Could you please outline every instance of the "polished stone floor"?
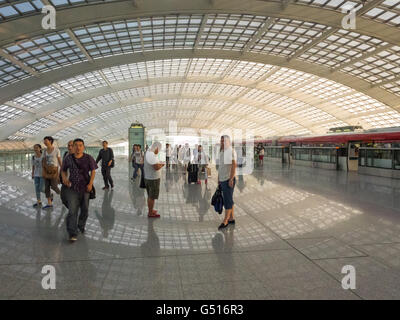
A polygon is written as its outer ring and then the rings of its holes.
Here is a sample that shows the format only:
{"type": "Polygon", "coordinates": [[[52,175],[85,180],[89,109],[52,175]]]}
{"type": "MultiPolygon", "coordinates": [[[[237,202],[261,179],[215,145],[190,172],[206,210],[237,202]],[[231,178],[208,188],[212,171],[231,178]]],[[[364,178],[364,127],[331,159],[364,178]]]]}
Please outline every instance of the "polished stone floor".
{"type": "Polygon", "coordinates": [[[96,178],[97,198],[90,203],[90,212],[85,235],[80,235],[77,243],[71,245],[67,240],[64,222],[67,212],[57,197],[53,211],[34,209],[34,188],[28,172],[0,172],[0,299],[400,299],[400,181],[349,173],[307,168],[289,168],[274,164],[255,169],[253,174],[238,178],[234,196],[236,204],[236,224],[223,232],[216,230],[222,219],[210,206],[210,199],[216,187],[215,169],[207,190],[205,185],[186,185],[182,172],[163,171],[160,198],[156,206],[162,217],[156,220],[148,219],[146,213],[146,194],[138,187],[139,181],[131,182],[123,161],[118,161],[119,165],[112,172],[116,186],[113,191],[101,191],[102,181],[100,171],[96,178]],[[356,271],[356,289],[346,290],[342,289],[342,268],[346,265],[353,265],[356,271]],[[41,272],[44,265],[54,266],[56,273],[56,290],[43,290],[41,283],[44,276],[41,272]]]}

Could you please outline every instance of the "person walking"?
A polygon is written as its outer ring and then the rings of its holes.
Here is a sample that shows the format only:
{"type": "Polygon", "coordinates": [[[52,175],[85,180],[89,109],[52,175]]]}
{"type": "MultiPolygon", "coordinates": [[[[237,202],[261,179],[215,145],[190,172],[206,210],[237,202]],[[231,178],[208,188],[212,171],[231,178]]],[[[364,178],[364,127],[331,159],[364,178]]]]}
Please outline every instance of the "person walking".
{"type": "Polygon", "coordinates": [[[177,169],[178,153],[178,149],[177,145],[175,145],[172,152],[172,156],[170,157],[172,157],[171,161],[172,163],[172,167],[173,169],[177,169]]]}
{"type": "Polygon", "coordinates": [[[35,144],[34,146],[34,150],[35,154],[32,157],[32,178],[34,181],[35,190],[36,194],[37,202],[32,206],[35,207],[40,207],[42,206],[41,197],[41,192],[44,192],[44,186],[45,184],[44,179],[42,175],[42,164],[43,158],[42,149],[40,144],[35,144]]]}
{"type": "MultiPolygon", "coordinates": [[[[138,145],[134,144],[133,144],[132,148],[132,152],[131,153],[128,161],[131,162],[133,170],[133,176],[135,173],[135,161],[134,154],[136,151],[136,146],[138,145]]],[[[131,180],[134,180],[134,178],[132,175],[131,180]]]]}
{"type": "Polygon", "coordinates": [[[114,158],[113,149],[108,147],[108,143],[107,141],[103,141],[103,149],[100,150],[96,162],[97,163],[101,160],[102,160],[101,165],[101,170],[104,182],[104,185],[103,190],[107,190],[111,185],[111,190],[112,188],[113,190],[114,186],[113,180],[111,176],[111,169],[113,166],[114,158]]]}
{"type": "Polygon", "coordinates": [[[259,153],[259,160],[261,167],[263,167],[264,151],[264,146],[262,146],[259,153]]]}
{"type": "Polygon", "coordinates": [[[201,184],[201,180],[204,179],[205,181],[206,187],[208,182],[207,166],[208,168],[209,159],[207,154],[203,151],[203,148],[200,144],[198,147],[197,158],[196,158],[199,169],[198,184],[201,184]]]}
{"type": "Polygon", "coordinates": [[[169,169],[170,167],[170,162],[172,153],[172,149],[170,145],[170,144],[167,143],[166,146],[166,168],[169,169]]]}
{"type": "Polygon", "coordinates": [[[185,143],[185,147],[183,149],[183,156],[184,170],[184,174],[186,174],[189,162],[193,161],[192,160],[192,152],[190,148],[188,143],[185,143]]]}
{"type": "Polygon", "coordinates": [[[235,151],[232,147],[231,141],[229,136],[225,135],[221,137],[220,144],[219,162],[218,171],[218,182],[221,188],[223,195],[225,211],[225,216],[224,220],[218,228],[220,230],[226,228],[230,224],[235,224],[234,215],[234,207],[233,194],[236,181],[236,166],[237,156],[235,151]]]}
{"type": "Polygon", "coordinates": [[[78,138],[74,140],[74,154],[68,155],[66,157],[62,167],[62,177],[64,185],[67,186],[66,197],[67,206],[69,210],[66,220],[66,224],[70,242],[74,242],[77,241],[78,229],[81,233],[85,233],[85,227],[88,216],[90,193],[93,192],[93,183],[95,176],[95,171],[98,167],[93,157],[83,152],[85,149],[84,141],[78,138]],[[69,177],[67,174],[69,171],[69,177]],[[80,209],[80,214],[78,215],[80,209]]]}
{"type": "Polygon", "coordinates": [[[141,149],[141,145],[137,144],[139,145],[136,145],[135,150],[133,154],[133,158],[134,164],[133,163],[134,168],[133,179],[134,181],[136,179],[138,174],[137,174],[139,169],[141,170],[141,174],[143,174],[144,156],[144,154],[142,150],[141,149]]]}
{"type": "Polygon", "coordinates": [[[59,169],[63,165],[60,156],[60,152],[58,148],[53,145],[54,139],[50,136],[46,136],[43,141],[46,147],[46,148],[43,154],[42,165],[42,172],[45,184],[45,192],[48,204],[41,209],[50,209],[54,207],[52,203],[53,199],[50,188],[54,190],[58,194],[62,193],[58,187],[59,179],[59,169]]]}
{"type": "Polygon", "coordinates": [[[157,155],[161,149],[162,146],[160,142],[156,141],[152,145],[145,155],[144,164],[144,178],[146,189],[148,196],[148,218],[159,218],[160,216],[154,208],[155,200],[157,200],[159,196],[160,181],[161,177],[161,173],[160,169],[165,165],[159,162],[157,155]]]}

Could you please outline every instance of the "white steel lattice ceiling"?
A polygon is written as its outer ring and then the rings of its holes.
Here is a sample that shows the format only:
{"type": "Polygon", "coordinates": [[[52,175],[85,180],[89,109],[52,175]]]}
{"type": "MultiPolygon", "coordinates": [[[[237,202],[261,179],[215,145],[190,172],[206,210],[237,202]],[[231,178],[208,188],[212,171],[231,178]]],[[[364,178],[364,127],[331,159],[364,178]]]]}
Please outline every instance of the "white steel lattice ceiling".
{"type": "Polygon", "coordinates": [[[53,135],[62,141],[79,136],[91,141],[100,139],[117,140],[126,138],[126,128],[134,120],[142,121],[148,128],[166,128],[170,120],[176,121],[179,127],[199,129],[250,128],[257,134],[265,137],[279,135],[325,133],[331,127],[347,125],[362,125],[365,129],[400,126],[400,0],[343,1],[339,0],[264,1],[208,0],[134,1],[46,0],[0,0],[0,140],[37,142],[45,135],[53,135]],[[57,8],[57,30],[41,29],[41,7],[47,3],[57,8]],[[349,5],[358,5],[355,30],[342,29],[342,8],[349,5]]]}

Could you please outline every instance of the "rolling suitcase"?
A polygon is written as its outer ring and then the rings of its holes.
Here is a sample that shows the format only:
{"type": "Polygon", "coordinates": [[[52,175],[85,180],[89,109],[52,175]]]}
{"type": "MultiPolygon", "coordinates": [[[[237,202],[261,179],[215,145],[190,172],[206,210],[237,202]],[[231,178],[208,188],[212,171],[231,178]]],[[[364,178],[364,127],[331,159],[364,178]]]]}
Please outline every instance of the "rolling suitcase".
{"type": "Polygon", "coordinates": [[[189,163],[188,168],[188,183],[197,183],[198,179],[198,166],[194,164],[189,163]]]}

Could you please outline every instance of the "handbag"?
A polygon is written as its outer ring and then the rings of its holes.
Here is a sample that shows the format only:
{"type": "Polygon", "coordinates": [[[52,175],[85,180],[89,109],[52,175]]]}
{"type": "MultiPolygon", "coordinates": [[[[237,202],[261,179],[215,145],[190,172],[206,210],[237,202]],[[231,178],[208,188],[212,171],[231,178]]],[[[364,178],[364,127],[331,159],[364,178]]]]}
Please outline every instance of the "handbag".
{"type": "MultiPolygon", "coordinates": [[[[45,159],[42,166],[42,175],[44,179],[48,179],[50,180],[57,179],[58,175],[58,166],[48,165],[47,164],[45,159]]],[[[47,151],[46,153],[46,149],[44,152],[44,157],[46,157],[47,151]]]]}
{"type": "Polygon", "coordinates": [[[219,184],[217,189],[214,194],[211,201],[211,205],[214,206],[215,211],[219,213],[220,215],[223,211],[223,205],[224,203],[222,194],[221,185],[219,184]]]}
{"type": "Polygon", "coordinates": [[[207,177],[211,177],[211,168],[208,167],[206,168],[207,172],[207,177]]]}
{"type": "MultiPolygon", "coordinates": [[[[96,197],[96,191],[94,186],[92,186],[92,190],[90,192],[89,199],[95,199],[96,197]]],[[[76,160],[74,156],[75,155],[71,155],[73,161],[76,167],[81,171],[81,169],[76,161],[76,160]]],[[[90,180],[90,178],[89,176],[89,181],[86,183],[89,184],[90,180]]]]}

